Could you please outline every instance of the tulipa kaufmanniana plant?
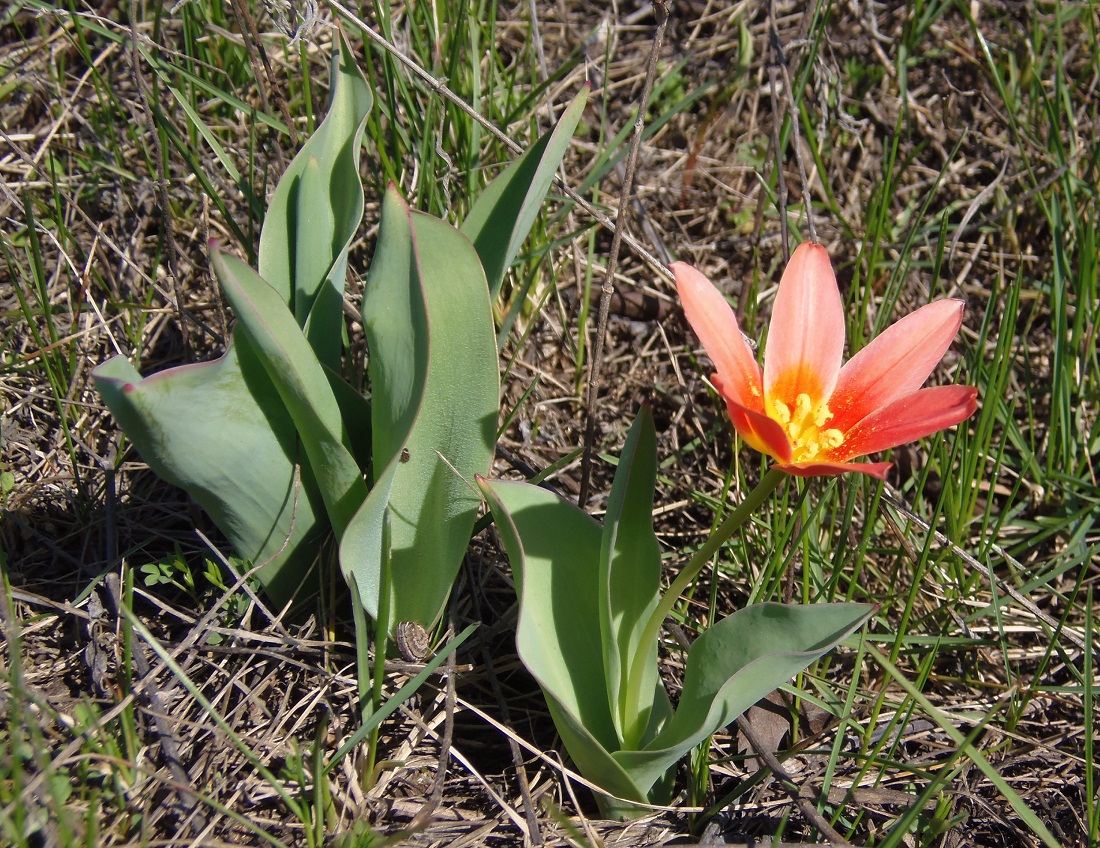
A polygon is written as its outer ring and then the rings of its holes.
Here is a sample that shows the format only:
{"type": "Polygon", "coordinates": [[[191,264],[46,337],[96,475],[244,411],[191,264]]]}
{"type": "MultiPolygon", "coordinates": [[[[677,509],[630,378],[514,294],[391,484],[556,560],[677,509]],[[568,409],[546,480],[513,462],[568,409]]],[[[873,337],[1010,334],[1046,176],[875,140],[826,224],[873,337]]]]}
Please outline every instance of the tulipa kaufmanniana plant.
{"type": "Polygon", "coordinates": [[[566,110],[557,126],[500,174],[474,203],[461,229],[408,208],[393,185],[383,198],[378,242],[365,286],[362,314],[369,350],[369,400],[343,379],[343,302],[349,250],[365,209],[358,167],[364,126],[373,95],[343,38],[334,63],[333,95],[328,115],[289,166],[274,192],[261,232],[257,270],[217,249],[211,261],[238,322],[225,355],[212,362],[179,367],[143,378],[127,357],[116,357],[95,369],[97,388],[129,439],[154,471],[187,491],[210,515],[240,556],[253,562],[268,594],[279,604],[312,598],[334,553],[359,609],[369,614],[382,644],[401,620],[432,627],[442,613],[476,518],[480,500],[463,481],[489,470],[494,450],[499,401],[499,378],[491,301],[531,227],[584,108],[587,89],[566,110]]]}
{"type": "Polygon", "coordinates": [[[752,605],[721,620],[700,636],[688,651],[682,694],[674,710],[656,671],[658,638],[664,619],[707,562],[787,475],[810,476],[856,471],[883,478],[890,463],[851,463],[850,458],[919,438],[965,419],[976,409],[976,391],[969,386],[920,389],[961,325],[962,304],[956,300],[933,303],[894,325],[841,369],[845,323],[835,277],[824,248],[806,243],[797,249],[783,276],[775,304],[763,369],[756,363],[726,300],[697,270],[681,262],[672,265],[686,314],[718,369],[714,382],[726,401],[736,429],[749,444],[779,461],[681,569],[664,595],[660,591],[660,552],[651,521],[656,467],[655,435],[648,409],[636,419],[621,453],[603,527],[576,507],[545,490],[522,483],[480,481],[517,577],[521,609],[516,643],[522,660],[540,683],[562,740],[579,771],[602,790],[596,797],[606,816],[629,817],[643,811],[642,804],[667,804],[672,798],[673,767],[687,752],[828,651],[865,622],[875,609],[867,604],[752,605]]]}
{"type": "MultiPolygon", "coordinates": [[[[866,621],[875,608],[868,604],[752,605],[721,620],[700,636],[688,651],[683,689],[674,710],[658,673],[658,630],[685,586],[679,578],[663,596],[660,591],[661,559],[652,519],[656,464],[655,432],[650,412],[644,408],[634,423],[621,453],[603,527],[576,506],[544,489],[524,483],[480,480],[515,574],[520,603],[516,649],[540,685],[563,743],[581,774],[602,790],[595,795],[605,817],[626,819],[645,812],[644,804],[668,805],[673,797],[674,766],[695,746],[809,665],[866,621]]],[[[710,557],[695,555],[680,576],[695,575],[710,557]]],[[[735,512],[742,523],[761,502],[758,498],[735,512]]]]}

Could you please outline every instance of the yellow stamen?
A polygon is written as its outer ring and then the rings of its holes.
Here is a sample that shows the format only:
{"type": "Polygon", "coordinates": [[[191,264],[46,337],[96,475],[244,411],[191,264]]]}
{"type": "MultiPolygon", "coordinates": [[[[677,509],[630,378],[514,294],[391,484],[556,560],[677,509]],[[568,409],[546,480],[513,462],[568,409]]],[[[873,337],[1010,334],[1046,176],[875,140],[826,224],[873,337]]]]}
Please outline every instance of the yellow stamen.
{"type": "Polygon", "coordinates": [[[825,401],[815,403],[807,393],[800,393],[790,405],[774,398],[770,404],[772,418],[781,424],[791,443],[793,463],[805,463],[818,458],[826,459],[828,454],[844,443],[844,433],[836,428],[822,429],[834,416],[825,401]]]}

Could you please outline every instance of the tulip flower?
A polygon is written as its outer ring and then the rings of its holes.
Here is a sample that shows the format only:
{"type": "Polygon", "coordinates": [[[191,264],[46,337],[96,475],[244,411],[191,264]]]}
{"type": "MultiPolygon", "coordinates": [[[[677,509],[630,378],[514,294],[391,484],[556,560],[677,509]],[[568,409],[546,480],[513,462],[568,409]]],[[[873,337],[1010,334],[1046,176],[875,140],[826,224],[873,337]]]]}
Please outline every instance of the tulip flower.
{"type": "Polygon", "coordinates": [[[777,460],[777,469],[796,476],[830,475],[853,471],[884,479],[892,463],[850,460],[927,436],[965,420],[977,409],[977,390],[970,386],[921,387],[946,352],[961,325],[964,305],[960,300],[936,300],[899,320],[842,366],[845,337],[845,312],[828,254],[822,246],[806,242],[797,247],[784,272],[775,298],[762,369],[741,333],[731,307],[719,291],[696,268],[679,261],[671,266],[686,316],[716,368],[712,381],[726,403],[734,428],[751,447],[777,460]]]}

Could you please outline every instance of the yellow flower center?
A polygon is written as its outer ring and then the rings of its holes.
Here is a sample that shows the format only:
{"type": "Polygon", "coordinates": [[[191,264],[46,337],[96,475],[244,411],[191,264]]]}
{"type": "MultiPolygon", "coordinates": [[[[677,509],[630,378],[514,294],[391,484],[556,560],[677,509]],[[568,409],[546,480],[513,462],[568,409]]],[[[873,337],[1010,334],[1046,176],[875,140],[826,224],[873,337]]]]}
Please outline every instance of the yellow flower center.
{"type": "Polygon", "coordinates": [[[782,425],[791,443],[792,453],[791,462],[797,464],[825,458],[844,442],[844,434],[838,429],[824,427],[834,416],[826,402],[813,403],[808,394],[800,393],[795,400],[793,410],[784,402],[772,399],[770,416],[782,425]]]}

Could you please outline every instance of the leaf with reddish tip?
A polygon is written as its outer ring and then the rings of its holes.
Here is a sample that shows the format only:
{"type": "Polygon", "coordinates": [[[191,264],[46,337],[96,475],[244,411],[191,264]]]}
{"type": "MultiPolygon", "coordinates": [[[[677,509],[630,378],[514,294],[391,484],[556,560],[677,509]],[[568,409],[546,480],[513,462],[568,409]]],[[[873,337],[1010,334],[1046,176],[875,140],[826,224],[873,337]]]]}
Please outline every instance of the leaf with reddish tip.
{"type": "MultiPolygon", "coordinates": [[[[238,328],[224,356],[212,362],[172,369],[143,379],[126,358],[116,357],[92,372],[104,401],[140,454],[157,474],[183,488],[205,509],[239,554],[260,566],[259,577],[275,602],[281,606],[293,597],[304,601],[311,593],[299,589],[331,534],[326,505],[309,459],[279,390],[269,377],[272,352],[261,353],[243,328],[238,328]]],[[[264,286],[273,281],[275,294],[254,310],[252,333],[270,316],[297,306],[320,364],[307,379],[337,407],[348,431],[338,439],[342,453],[352,452],[356,466],[365,459],[364,443],[370,439],[369,404],[337,376],[331,365],[339,353],[343,284],[348,246],[363,214],[358,162],[363,128],[372,96],[348,46],[342,38],[334,72],[333,101],[328,115],[291,164],[275,192],[260,238],[260,275],[242,273],[231,261],[219,260],[224,273],[264,286]]],[[[311,586],[318,585],[314,568],[311,586]]]]}
{"type": "MultiPolygon", "coordinates": [[[[324,504],[311,473],[296,474],[297,442],[290,416],[269,416],[269,410],[282,407],[281,399],[249,345],[238,340],[223,357],[212,362],[175,368],[143,379],[126,357],[118,356],[94,369],[96,387],[120,427],[155,474],[187,491],[223,532],[239,555],[262,567],[257,574],[272,599],[281,606],[296,595],[329,531],[324,504]]],[[[305,598],[311,593],[303,590],[298,597],[305,598]]],[[[316,573],[309,584],[316,586],[316,573]]]]}

